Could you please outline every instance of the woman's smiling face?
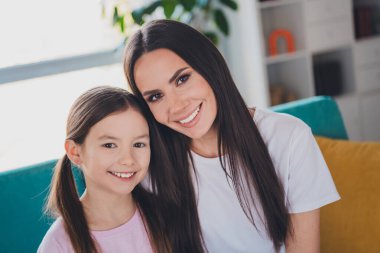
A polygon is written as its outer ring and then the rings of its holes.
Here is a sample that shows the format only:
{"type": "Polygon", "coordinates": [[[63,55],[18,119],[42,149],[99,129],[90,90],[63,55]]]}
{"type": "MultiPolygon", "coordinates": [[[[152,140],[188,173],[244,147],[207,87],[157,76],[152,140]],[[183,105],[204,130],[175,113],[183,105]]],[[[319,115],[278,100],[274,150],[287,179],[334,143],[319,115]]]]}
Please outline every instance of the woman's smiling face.
{"type": "Polygon", "coordinates": [[[137,60],[134,70],[134,76],[136,84],[139,90],[148,104],[150,109],[157,121],[164,125],[193,139],[201,139],[207,135],[213,133],[213,126],[217,113],[217,108],[215,94],[206,80],[178,55],[167,49],[157,49],[143,55],[137,60]]]}

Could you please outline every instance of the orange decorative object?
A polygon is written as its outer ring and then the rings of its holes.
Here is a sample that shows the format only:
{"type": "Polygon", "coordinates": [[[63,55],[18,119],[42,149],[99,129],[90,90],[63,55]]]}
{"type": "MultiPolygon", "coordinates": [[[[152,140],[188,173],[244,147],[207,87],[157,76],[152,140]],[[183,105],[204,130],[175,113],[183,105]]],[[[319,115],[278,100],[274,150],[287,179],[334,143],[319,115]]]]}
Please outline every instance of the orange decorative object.
{"type": "Polygon", "coordinates": [[[283,38],[286,42],[287,50],[288,54],[290,52],[294,52],[295,50],[295,42],[293,36],[290,31],[289,31],[285,29],[276,29],[270,34],[269,39],[269,55],[272,56],[276,55],[279,53],[277,47],[277,43],[279,38],[283,38]]]}

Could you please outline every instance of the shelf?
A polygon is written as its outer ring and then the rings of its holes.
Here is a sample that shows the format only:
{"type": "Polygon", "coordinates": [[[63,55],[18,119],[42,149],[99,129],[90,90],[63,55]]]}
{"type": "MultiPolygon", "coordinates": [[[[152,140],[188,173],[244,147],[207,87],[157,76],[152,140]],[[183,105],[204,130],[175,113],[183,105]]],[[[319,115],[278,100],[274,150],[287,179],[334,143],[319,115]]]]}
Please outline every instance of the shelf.
{"type": "Polygon", "coordinates": [[[350,136],[358,140],[369,139],[380,140],[380,110],[380,76],[380,0],[259,0],[255,0],[255,10],[258,14],[260,29],[258,34],[263,44],[263,62],[267,76],[266,82],[272,104],[282,103],[296,98],[303,98],[318,95],[331,95],[340,103],[350,136]],[[291,49],[295,52],[288,53],[291,49]]]}
{"type": "Polygon", "coordinates": [[[376,41],[380,39],[380,34],[378,34],[370,36],[357,39],[357,38],[355,39],[356,43],[368,43],[366,42],[376,41]]]}
{"type": "MultiPolygon", "coordinates": [[[[277,30],[284,30],[288,31],[291,35],[290,37],[293,39],[296,51],[304,51],[306,47],[305,40],[304,26],[304,22],[302,22],[302,15],[299,14],[303,12],[302,4],[297,4],[295,5],[284,5],[280,7],[276,8],[266,8],[261,11],[261,16],[263,36],[264,41],[266,49],[266,56],[269,57],[270,56],[269,49],[269,41],[273,34],[277,30]]],[[[282,36],[277,37],[277,47],[279,53],[287,53],[287,40],[286,36],[282,36]]]]}
{"type": "Polygon", "coordinates": [[[356,88],[355,82],[353,58],[353,52],[352,48],[343,48],[345,49],[335,50],[319,54],[313,54],[312,59],[314,68],[313,72],[314,76],[314,82],[316,95],[340,95],[353,93],[357,91],[357,86],[356,88]],[[336,94],[330,94],[327,92],[339,92],[336,94]]]}
{"type": "Polygon", "coordinates": [[[299,3],[302,1],[300,0],[272,0],[270,1],[260,2],[259,6],[260,6],[261,9],[272,8],[287,5],[292,4],[299,3]]]}
{"type": "Polygon", "coordinates": [[[286,62],[278,62],[278,64],[272,64],[267,66],[268,76],[268,81],[270,86],[281,86],[287,91],[291,92],[295,94],[297,98],[303,98],[312,96],[313,94],[312,86],[308,85],[310,72],[309,69],[308,59],[306,57],[286,62]]]}
{"type": "Polygon", "coordinates": [[[365,0],[357,1],[359,0],[354,0],[353,13],[354,22],[355,38],[358,40],[373,36],[380,36],[380,2],[377,0],[365,0]]]}
{"type": "Polygon", "coordinates": [[[266,60],[267,65],[279,63],[295,60],[306,57],[306,55],[305,51],[299,51],[291,53],[286,53],[274,56],[267,57],[266,60]]]}

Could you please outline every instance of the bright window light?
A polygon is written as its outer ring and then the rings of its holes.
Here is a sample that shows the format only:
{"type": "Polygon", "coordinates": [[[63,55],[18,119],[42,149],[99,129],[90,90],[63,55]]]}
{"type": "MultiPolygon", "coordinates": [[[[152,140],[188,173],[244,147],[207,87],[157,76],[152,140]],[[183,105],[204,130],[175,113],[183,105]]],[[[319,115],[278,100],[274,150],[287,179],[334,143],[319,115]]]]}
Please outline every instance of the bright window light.
{"type": "Polygon", "coordinates": [[[0,67],[12,66],[18,64],[22,64],[92,52],[116,47],[122,39],[122,35],[110,25],[110,19],[102,18],[101,4],[97,1],[93,0],[32,0],[19,0],[15,1],[0,1],[0,29],[1,33],[0,48],[0,67]]]}
{"type": "Polygon", "coordinates": [[[70,106],[79,95],[86,90],[99,85],[111,85],[126,88],[123,71],[121,64],[118,64],[109,66],[78,71],[57,75],[0,85],[0,113],[1,117],[0,130],[0,171],[17,168],[53,159],[60,158],[64,153],[65,128],[66,120],[70,106]]]}
{"type": "MultiPolygon", "coordinates": [[[[70,72],[60,73],[61,64],[53,75],[40,74],[38,78],[17,79],[0,83],[0,172],[62,157],[64,153],[63,145],[65,137],[65,122],[69,109],[75,98],[89,88],[100,85],[110,85],[126,88],[126,82],[120,61],[110,65],[74,70],[70,72]]],[[[11,73],[13,77],[18,75],[18,66],[25,64],[42,63],[49,60],[48,66],[56,60],[68,57],[73,57],[111,50],[119,45],[123,37],[117,30],[110,25],[110,20],[102,18],[101,7],[99,1],[89,0],[32,0],[19,0],[17,1],[0,1],[0,73],[11,73]]],[[[83,62],[79,62],[76,66],[82,66],[83,62]]],[[[78,61],[84,60],[79,57],[78,61]]]]}

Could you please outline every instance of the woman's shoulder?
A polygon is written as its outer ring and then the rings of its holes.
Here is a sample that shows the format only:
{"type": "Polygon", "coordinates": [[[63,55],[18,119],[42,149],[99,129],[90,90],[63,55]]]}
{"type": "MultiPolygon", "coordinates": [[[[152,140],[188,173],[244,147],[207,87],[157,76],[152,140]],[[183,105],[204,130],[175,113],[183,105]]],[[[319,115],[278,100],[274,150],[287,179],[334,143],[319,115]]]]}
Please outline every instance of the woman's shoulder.
{"type": "Polygon", "coordinates": [[[302,131],[311,129],[303,121],[289,114],[275,112],[268,109],[259,108],[255,108],[255,111],[253,119],[259,130],[262,135],[264,135],[268,132],[273,135],[273,134],[288,135],[292,134],[295,131],[302,131]]]}
{"type": "Polygon", "coordinates": [[[51,252],[70,252],[69,247],[71,244],[65,230],[64,225],[62,218],[57,218],[48,230],[45,235],[37,251],[38,253],[51,252]]]}
{"type": "Polygon", "coordinates": [[[293,116],[288,114],[275,112],[267,109],[256,108],[253,120],[255,123],[261,136],[269,149],[275,153],[279,152],[283,152],[284,149],[288,149],[289,145],[295,141],[303,136],[311,136],[311,130],[309,126],[301,120],[293,116]]]}

